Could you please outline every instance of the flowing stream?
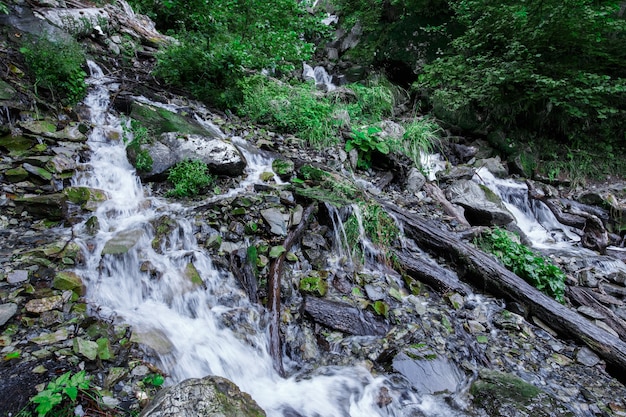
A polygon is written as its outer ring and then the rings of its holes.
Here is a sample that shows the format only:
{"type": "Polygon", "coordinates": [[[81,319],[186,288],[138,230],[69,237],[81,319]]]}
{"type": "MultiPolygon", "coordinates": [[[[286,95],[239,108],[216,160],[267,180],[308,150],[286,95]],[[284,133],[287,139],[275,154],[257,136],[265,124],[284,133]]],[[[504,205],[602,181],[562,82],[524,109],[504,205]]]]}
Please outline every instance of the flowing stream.
{"type": "MultiPolygon", "coordinates": [[[[88,301],[93,314],[131,324],[134,334],[158,356],[159,366],[168,374],[167,384],[173,384],[188,378],[216,375],[228,378],[253,397],[269,416],[364,416],[459,415],[433,396],[418,396],[409,389],[395,386],[385,377],[372,375],[363,367],[327,367],[316,370],[313,375],[295,375],[284,380],[275,373],[267,347],[267,314],[263,308],[250,302],[232,277],[217,270],[208,256],[197,244],[183,207],[146,195],[134,169],[127,160],[124,143],[120,140],[122,129],[121,121],[109,111],[111,91],[117,89],[114,80],[108,79],[95,64],[91,63],[90,92],[84,103],[90,110],[93,129],[88,141],[91,151],[91,160],[74,180],[74,185],[104,190],[110,196],[94,212],[99,228],[95,235],[88,234],[86,222],[76,227],[79,242],[86,256],[85,267],[79,271],[86,283],[88,301]],[[177,225],[160,245],[153,245],[156,224],[164,215],[177,225]],[[394,399],[389,405],[376,405],[382,388],[394,399]],[[189,270],[195,270],[201,276],[202,283],[189,279],[189,270]]],[[[263,158],[247,156],[255,161],[248,183],[256,178],[263,158]]]]}

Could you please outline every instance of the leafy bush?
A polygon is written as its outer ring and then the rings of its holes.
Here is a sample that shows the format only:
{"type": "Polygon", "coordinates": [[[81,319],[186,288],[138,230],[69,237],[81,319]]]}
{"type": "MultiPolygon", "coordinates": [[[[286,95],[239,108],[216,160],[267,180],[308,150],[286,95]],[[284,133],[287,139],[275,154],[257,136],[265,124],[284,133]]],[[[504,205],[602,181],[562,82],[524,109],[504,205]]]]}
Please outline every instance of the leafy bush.
{"type": "Polygon", "coordinates": [[[152,170],[153,160],[148,151],[144,149],[141,149],[141,145],[150,143],[151,139],[147,128],[140,123],[139,121],[130,119],[130,127],[124,127],[123,138],[128,148],[132,150],[132,155],[135,157],[130,159],[137,170],[140,171],[148,172],[152,170]]]}
{"type": "Polygon", "coordinates": [[[213,183],[214,179],[208,172],[208,168],[206,164],[199,160],[195,160],[191,161],[187,160],[179,163],[170,169],[168,180],[173,184],[174,188],[169,191],[166,195],[176,197],[189,197],[198,195],[203,188],[207,187],[213,183]]]}
{"type": "Polygon", "coordinates": [[[494,255],[505,267],[531,284],[541,291],[554,298],[558,301],[564,303],[565,281],[565,274],[556,266],[550,263],[544,258],[533,253],[530,249],[523,245],[512,240],[508,233],[502,229],[497,228],[482,234],[475,242],[481,249],[494,255]]]}
{"type": "Polygon", "coordinates": [[[345,149],[348,153],[353,149],[358,150],[358,158],[357,167],[364,169],[369,169],[372,164],[372,159],[377,153],[387,155],[390,151],[389,143],[378,135],[381,131],[381,129],[374,126],[369,126],[365,131],[353,129],[351,137],[346,142],[345,149]]]}
{"type": "Polygon", "coordinates": [[[46,38],[37,38],[27,46],[23,46],[20,50],[24,57],[27,65],[35,77],[35,92],[40,87],[47,89],[52,93],[54,99],[59,99],[63,104],[74,105],[84,98],[87,90],[85,79],[87,75],[83,68],[86,61],[85,55],[79,43],[72,39],[67,40],[53,41],[46,38]],[[54,92],[60,92],[60,97],[54,97],[54,92]]]}
{"type": "Polygon", "coordinates": [[[243,103],[238,108],[238,114],[251,118],[255,122],[268,124],[278,131],[286,133],[292,133],[308,141],[313,147],[322,147],[337,143],[337,123],[332,116],[335,108],[326,96],[317,94],[314,86],[310,84],[301,84],[291,85],[260,75],[247,78],[240,83],[243,93],[243,103]]]}
{"type": "Polygon", "coordinates": [[[265,70],[277,73],[291,71],[298,64],[311,58],[314,47],[310,41],[325,36],[328,30],[320,21],[305,10],[305,5],[295,0],[273,0],[269,2],[242,0],[219,1],[215,0],[194,0],[190,1],[174,0],[134,0],[132,5],[155,20],[160,31],[168,31],[181,41],[158,56],[156,75],[164,78],[167,82],[185,89],[198,98],[224,108],[236,106],[241,101],[242,96],[237,83],[244,75],[244,69],[255,70],[265,70]]]}
{"type": "Polygon", "coordinates": [[[422,154],[431,154],[435,152],[440,142],[442,129],[434,119],[426,118],[416,119],[405,126],[406,130],[404,134],[401,148],[401,152],[411,159],[416,167],[422,167],[422,154]]]}
{"type": "Polygon", "coordinates": [[[37,406],[36,410],[39,417],[43,417],[67,400],[73,403],[76,401],[79,390],[83,391],[89,389],[89,379],[83,370],[73,375],[69,372],[62,375],[47,384],[46,388],[29,400],[37,406]]]}
{"type": "Polygon", "coordinates": [[[363,122],[375,122],[392,115],[395,102],[393,87],[385,80],[377,79],[370,82],[366,85],[355,83],[345,86],[356,94],[357,98],[357,103],[346,105],[347,110],[352,119],[363,122]]]}
{"type": "Polygon", "coordinates": [[[468,0],[449,3],[455,14],[455,23],[465,30],[451,42],[449,52],[426,66],[416,87],[429,96],[437,114],[456,123],[473,121],[477,125],[532,131],[571,142],[581,138],[592,141],[597,137],[610,142],[624,140],[624,114],[626,106],[626,54],[617,41],[626,35],[626,21],[618,16],[619,2],[593,2],[586,0],[550,0],[539,2],[528,2],[468,0]]]}

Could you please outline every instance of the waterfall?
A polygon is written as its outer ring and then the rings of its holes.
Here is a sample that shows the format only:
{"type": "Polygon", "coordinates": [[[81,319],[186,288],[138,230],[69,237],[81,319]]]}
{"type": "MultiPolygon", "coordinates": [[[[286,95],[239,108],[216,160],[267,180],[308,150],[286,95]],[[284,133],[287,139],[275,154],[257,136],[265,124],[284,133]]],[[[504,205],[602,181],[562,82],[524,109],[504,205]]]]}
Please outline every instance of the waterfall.
{"type": "Polygon", "coordinates": [[[100,226],[95,236],[88,235],[84,224],[76,226],[77,240],[85,255],[85,265],[77,271],[83,278],[87,288],[86,298],[92,313],[129,324],[136,339],[146,346],[168,377],[166,383],[173,384],[188,378],[215,375],[228,378],[253,397],[269,416],[363,416],[460,415],[433,396],[419,397],[408,389],[399,387],[383,376],[375,376],[362,367],[321,367],[311,374],[281,378],[274,371],[268,349],[266,311],[258,305],[252,304],[230,275],[217,270],[208,255],[195,241],[191,225],[178,205],[145,195],[134,169],[127,160],[122,135],[122,123],[109,109],[109,95],[118,87],[91,61],[90,92],[84,103],[90,109],[93,128],[88,140],[92,158],[73,180],[74,185],[101,189],[110,197],[93,212],[100,226]],[[169,234],[155,243],[155,228],[165,217],[171,226],[169,234]],[[376,405],[382,389],[394,400],[389,405],[376,405]],[[196,271],[201,281],[189,277],[189,271],[196,271]]]}

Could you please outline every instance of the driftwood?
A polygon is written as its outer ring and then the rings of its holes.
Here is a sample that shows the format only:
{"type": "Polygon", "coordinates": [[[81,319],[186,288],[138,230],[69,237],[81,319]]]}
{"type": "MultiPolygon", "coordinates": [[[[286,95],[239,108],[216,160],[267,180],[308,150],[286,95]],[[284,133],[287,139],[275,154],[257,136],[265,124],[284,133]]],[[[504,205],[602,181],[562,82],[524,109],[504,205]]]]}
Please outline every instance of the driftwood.
{"type": "Polygon", "coordinates": [[[353,335],[368,335],[383,336],[388,332],[389,326],[385,322],[378,318],[371,312],[362,310],[358,308],[345,303],[323,299],[311,296],[306,296],[303,305],[304,312],[308,314],[314,321],[327,327],[341,331],[353,335]]]}
{"type": "Polygon", "coordinates": [[[579,287],[570,287],[568,290],[568,295],[571,300],[577,304],[582,306],[586,306],[591,308],[604,317],[603,320],[611,329],[615,330],[622,340],[626,340],[626,322],[620,318],[609,308],[600,303],[593,294],[595,292],[590,289],[579,287]]]}
{"type": "Polygon", "coordinates": [[[456,274],[434,262],[429,262],[404,252],[394,251],[395,258],[400,264],[404,273],[428,285],[441,294],[449,292],[456,292],[462,295],[467,295],[473,292],[469,286],[459,280],[456,274]]]}
{"type": "Polygon", "coordinates": [[[258,303],[258,293],[257,280],[247,255],[247,251],[244,249],[240,249],[230,254],[230,270],[237,279],[247,294],[249,299],[253,303],[258,303]]]}
{"type": "Polygon", "coordinates": [[[471,227],[470,223],[466,219],[463,212],[463,209],[453,205],[445,196],[440,188],[436,185],[432,183],[425,183],[424,187],[430,196],[440,203],[447,214],[453,217],[462,225],[467,227],[471,227]]]}
{"type": "Polygon", "coordinates": [[[285,374],[282,361],[282,351],[280,339],[280,297],[281,277],[286,256],[286,254],[300,237],[306,228],[310,218],[316,209],[314,204],[308,206],[304,212],[300,223],[289,233],[284,242],[283,246],[285,250],[270,266],[268,281],[268,308],[270,313],[269,334],[270,338],[269,343],[269,348],[270,354],[273,360],[275,370],[283,377],[285,374]]]}
{"type": "Polygon", "coordinates": [[[454,235],[422,220],[408,212],[393,205],[382,203],[384,207],[400,221],[404,223],[405,233],[417,242],[421,248],[447,256],[457,267],[459,278],[474,282],[477,288],[515,302],[528,306],[529,314],[537,317],[563,336],[575,339],[587,345],[610,364],[623,371],[626,370],[626,343],[614,335],[600,328],[579,314],[540,292],[522,279],[502,266],[490,256],[459,239],[454,235]]]}

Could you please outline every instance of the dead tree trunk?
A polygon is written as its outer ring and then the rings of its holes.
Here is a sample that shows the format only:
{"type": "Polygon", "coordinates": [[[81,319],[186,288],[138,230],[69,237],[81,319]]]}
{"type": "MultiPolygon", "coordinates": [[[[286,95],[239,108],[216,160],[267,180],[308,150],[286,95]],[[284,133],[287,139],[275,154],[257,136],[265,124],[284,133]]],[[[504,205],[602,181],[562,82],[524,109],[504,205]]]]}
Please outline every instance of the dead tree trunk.
{"type": "Polygon", "coordinates": [[[622,370],[626,370],[626,343],[614,335],[600,328],[574,311],[560,304],[536,289],[519,277],[502,266],[490,256],[457,238],[454,234],[443,230],[394,205],[383,203],[385,208],[404,224],[405,233],[417,242],[420,247],[438,254],[447,256],[455,265],[460,279],[473,281],[478,289],[527,305],[529,314],[537,317],[565,337],[572,338],[588,346],[609,363],[622,370]]]}
{"type": "Polygon", "coordinates": [[[282,361],[282,351],[280,339],[280,299],[281,277],[286,256],[286,254],[297,240],[299,240],[316,208],[316,205],[310,205],[304,212],[300,223],[288,234],[283,245],[285,250],[270,266],[268,281],[268,308],[270,312],[270,316],[269,333],[270,333],[269,348],[270,354],[273,360],[275,370],[282,376],[284,376],[284,369],[282,361]]]}

